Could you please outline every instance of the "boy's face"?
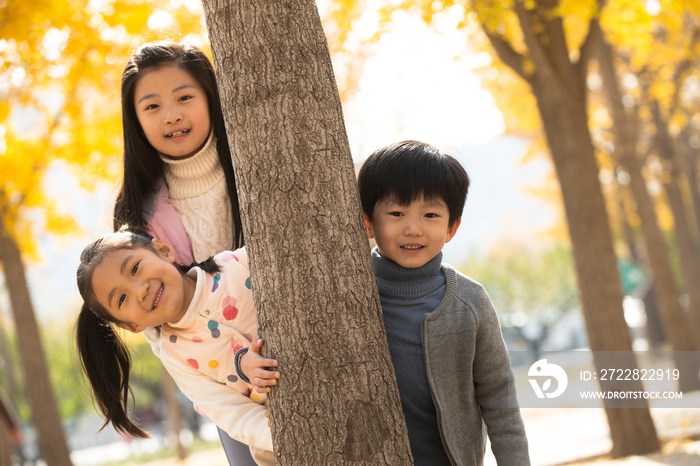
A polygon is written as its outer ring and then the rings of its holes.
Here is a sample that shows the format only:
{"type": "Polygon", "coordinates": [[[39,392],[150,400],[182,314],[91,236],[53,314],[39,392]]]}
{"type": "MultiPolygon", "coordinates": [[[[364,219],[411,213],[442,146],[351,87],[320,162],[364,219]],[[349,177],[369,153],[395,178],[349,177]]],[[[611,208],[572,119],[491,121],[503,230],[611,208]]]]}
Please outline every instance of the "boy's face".
{"type": "Polygon", "coordinates": [[[376,240],[379,252],[383,256],[406,268],[417,268],[422,266],[432,259],[442,250],[443,246],[453,238],[462,220],[458,219],[450,228],[449,223],[449,211],[445,202],[440,198],[426,199],[421,197],[408,205],[400,205],[392,196],[377,203],[374,208],[372,222],[365,214],[365,220],[369,238],[376,240]]]}

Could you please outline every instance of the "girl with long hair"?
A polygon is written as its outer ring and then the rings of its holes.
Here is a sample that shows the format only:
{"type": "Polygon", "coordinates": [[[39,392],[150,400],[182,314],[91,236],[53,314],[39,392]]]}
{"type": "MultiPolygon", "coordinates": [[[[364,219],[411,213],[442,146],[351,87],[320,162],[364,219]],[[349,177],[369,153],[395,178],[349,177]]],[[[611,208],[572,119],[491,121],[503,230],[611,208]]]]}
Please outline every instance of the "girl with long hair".
{"type": "Polygon", "coordinates": [[[266,416],[266,394],[280,373],[262,368],[277,365],[275,360],[265,360],[254,373],[257,387],[253,386],[237,365],[236,358],[258,337],[245,249],[223,252],[198,265],[184,266],[176,263],[174,250],[162,241],[122,230],[99,239],[83,249],[77,273],[78,287],[84,302],[76,326],[78,353],[94,394],[97,406],[105,417],[105,425],[111,423],[117,431],[139,438],[150,436],[129,415],[129,377],[131,365],[129,351],[118,333],[117,328],[144,335],[159,358],[180,389],[206,416],[231,437],[248,445],[256,464],[274,466],[271,435],[266,416]]]}
{"type": "MultiPolygon", "coordinates": [[[[114,231],[126,224],[133,232],[143,232],[171,246],[177,262],[186,265],[202,261],[221,251],[239,249],[244,243],[235,178],[213,66],[208,58],[200,49],[193,46],[165,42],[142,45],[130,58],[122,74],[121,93],[124,147],[123,165],[124,169],[123,180],[114,208],[114,231]]],[[[231,466],[249,466],[254,464],[245,446],[229,438],[222,430],[218,431],[231,466]]]]}

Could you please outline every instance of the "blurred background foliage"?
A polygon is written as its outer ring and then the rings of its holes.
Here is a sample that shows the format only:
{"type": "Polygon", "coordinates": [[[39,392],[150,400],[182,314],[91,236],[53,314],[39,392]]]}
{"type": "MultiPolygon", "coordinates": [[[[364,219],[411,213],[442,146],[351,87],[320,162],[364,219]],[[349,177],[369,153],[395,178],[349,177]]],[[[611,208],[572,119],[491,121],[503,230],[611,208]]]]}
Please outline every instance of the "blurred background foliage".
{"type": "MultiPolygon", "coordinates": [[[[51,381],[61,417],[67,422],[74,419],[81,414],[94,412],[89,387],[80,369],[80,363],[76,353],[72,322],[62,321],[42,328],[42,338],[46,352],[51,381]]],[[[129,334],[123,334],[124,338],[128,341],[133,360],[132,372],[133,388],[137,411],[147,410],[157,400],[162,398],[161,378],[162,372],[162,365],[151,349],[149,344],[142,338],[134,338],[129,334]]],[[[6,393],[13,393],[12,401],[19,417],[25,421],[31,419],[31,412],[17,352],[19,347],[14,332],[4,332],[3,338],[8,351],[1,355],[0,374],[0,385],[6,393]],[[11,384],[16,384],[13,388],[7,387],[11,384]]]]}
{"type": "MultiPolygon", "coordinates": [[[[53,163],[63,163],[87,190],[104,180],[116,184],[121,172],[120,74],[128,56],[144,42],[166,39],[193,43],[210,52],[199,0],[0,0],[0,219],[15,238],[27,261],[38,260],[37,238],[41,235],[75,235],[80,228],[64,206],[58,205],[44,189],[43,178],[53,163]]],[[[698,150],[700,146],[700,16],[700,0],[611,0],[602,5],[597,0],[562,0],[549,14],[562,17],[570,59],[576,63],[591,18],[599,17],[606,41],[616,50],[615,64],[622,87],[624,108],[635,110],[640,135],[635,144],[642,160],[642,170],[670,255],[678,290],[686,288],[675,231],[676,223],[664,187],[673,181],[678,168],[684,175],[677,180],[684,199],[691,237],[697,247],[700,205],[697,200],[698,150]],[[666,130],[677,148],[678,160],[665,159],[657,150],[657,135],[666,130]],[[660,110],[655,120],[654,105],[660,110]]],[[[536,101],[528,84],[498,57],[484,29],[524,56],[521,69],[527,74],[535,66],[527,56],[528,47],[514,9],[515,0],[496,1],[444,0],[317,0],[329,44],[342,102],[351,102],[367,60],[376,51],[381,37],[400,16],[418,16],[434,30],[457,32],[466,45],[453,60],[478,56],[482,64],[475,72],[502,113],[507,133],[525,138],[530,146],[523,160],[546,157],[548,152],[536,101]]],[[[517,243],[505,243],[474,256],[459,268],[485,285],[505,324],[517,325],[519,316],[548,323],[579,305],[574,268],[558,182],[554,170],[544,185],[525,193],[549,201],[560,214],[559,221],[542,234],[542,247],[526,248],[517,243]]],[[[643,252],[638,258],[632,253],[643,241],[639,215],[628,189],[629,175],[615,157],[616,143],[611,115],[595,58],[587,74],[589,126],[600,168],[600,176],[618,257],[648,271],[643,252]]],[[[92,408],[74,359],[72,326],[43,328],[43,338],[55,392],[63,419],[70,419],[92,408]]],[[[142,338],[129,339],[134,354],[137,409],[145,409],[161,396],[160,365],[142,338]]],[[[12,392],[23,420],[30,417],[17,356],[17,343],[7,319],[0,321],[4,339],[0,383],[12,392]]],[[[525,8],[535,8],[540,2],[524,0],[525,8]]]]}
{"type": "Polygon", "coordinates": [[[495,309],[499,312],[504,323],[510,326],[524,323],[525,315],[549,323],[556,321],[561,314],[576,308],[578,304],[578,294],[570,248],[566,243],[556,242],[541,248],[528,248],[516,243],[505,243],[493,248],[486,254],[475,255],[459,269],[470,277],[477,277],[489,294],[495,309]]]}

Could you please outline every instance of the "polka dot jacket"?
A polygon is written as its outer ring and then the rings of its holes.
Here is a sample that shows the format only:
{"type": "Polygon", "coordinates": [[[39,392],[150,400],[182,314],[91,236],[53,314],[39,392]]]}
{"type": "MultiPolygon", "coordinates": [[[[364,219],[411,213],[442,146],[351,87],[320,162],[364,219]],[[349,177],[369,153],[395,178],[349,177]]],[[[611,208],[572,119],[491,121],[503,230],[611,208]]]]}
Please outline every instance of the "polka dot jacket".
{"type": "Polygon", "coordinates": [[[222,270],[212,275],[195,266],[187,274],[195,277],[197,281],[194,295],[185,315],[180,321],[168,323],[162,326],[159,333],[156,329],[147,329],[144,333],[154,351],[185,395],[196,404],[199,412],[209,418],[232,437],[252,447],[272,451],[271,437],[265,416],[266,395],[252,391],[252,386],[239,378],[235,366],[235,354],[239,349],[249,346],[252,340],[257,339],[257,327],[254,310],[246,252],[243,248],[232,252],[228,250],[213,257],[222,270]]]}

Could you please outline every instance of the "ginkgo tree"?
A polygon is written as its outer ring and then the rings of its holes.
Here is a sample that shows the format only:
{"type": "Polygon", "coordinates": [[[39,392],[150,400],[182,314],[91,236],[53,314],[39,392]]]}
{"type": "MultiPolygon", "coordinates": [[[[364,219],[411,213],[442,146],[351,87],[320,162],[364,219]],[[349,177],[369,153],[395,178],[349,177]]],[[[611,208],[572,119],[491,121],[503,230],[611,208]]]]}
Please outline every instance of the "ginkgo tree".
{"type": "Polygon", "coordinates": [[[627,178],[643,236],[648,267],[653,277],[655,293],[668,340],[672,346],[677,366],[686,376],[679,381],[679,388],[684,391],[699,390],[700,384],[698,377],[698,361],[688,358],[689,352],[697,349],[697,335],[700,331],[699,294],[695,287],[685,288],[690,295],[690,312],[685,312],[680,303],[679,290],[683,283],[675,283],[669,251],[660,224],[673,231],[681,249],[682,275],[684,283],[693,283],[700,280],[699,272],[680,190],[678,165],[670,161],[656,178],[665,188],[667,202],[655,202],[647,187],[650,171],[648,161],[652,152],[669,152],[671,146],[665,124],[660,125],[661,111],[658,98],[662,95],[665,106],[676,98],[678,86],[675,79],[667,80],[668,70],[676,69],[674,73],[687,67],[689,53],[693,56],[693,27],[681,27],[679,32],[659,37],[658,30],[675,29],[696,15],[697,5],[689,4],[677,4],[678,10],[670,9],[671,14],[659,14],[648,11],[643,4],[636,4],[623,10],[621,5],[611,4],[603,23],[606,34],[601,45],[598,72],[607,97],[611,120],[607,125],[613,138],[608,144],[619,173],[627,178]],[[651,97],[650,89],[655,88],[656,97],[651,97]],[[658,69],[667,69],[662,74],[658,69]]]}
{"type": "MultiPolygon", "coordinates": [[[[632,69],[656,69],[645,74],[657,78],[654,84],[657,93],[665,96],[665,106],[674,93],[678,97],[678,88],[667,79],[674,75],[673,68],[689,71],[687,56],[698,56],[692,51],[697,6],[695,2],[674,2],[674,6],[664,4],[660,5],[661,14],[647,10],[646,2],[609,2],[602,11],[601,22],[605,33],[587,78],[588,89],[608,95],[601,100],[594,92],[589,100],[589,124],[597,150],[596,155],[601,171],[601,179],[610,180],[604,185],[609,217],[617,223],[641,223],[647,261],[654,280],[656,295],[663,317],[667,337],[676,351],[690,351],[695,348],[689,329],[697,327],[697,314],[691,305],[690,322],[679,302],[679,289],[674,280],[672,267],[662,229],[666,228],[680,235],[689,251],[688,229],[681,214],[677,215],[681,221],[674,226],[673,217],[664,214],[669,210],[663,201],[655,206],[646,184],[655,177],[645,175],[652,171],[645,160],[647,153],[639,154],[638,147],[649,147],[647,125],[639,113],[650,114],[649,110],[640,99],[638,81],[632,69]],[[618,206],[628,204],[623,193],[606,173],[616,172],[632,194],[632,212],[618,206]],[[623,61],[607,42],[614,41],[614,47],[623,50],[627,59],[623,61]],[[658,31],[671,29],[675,32],[658,39],[658,31]],[[623,64],[625,69],[617,70],[623,64]]],[[[516,79],[503,63],[496,59],[492,65],[481,71],[482,80],[493,93],[510,131],[525,133],[533,139],[533,149],[541,148],[541,125],[532,95],[525,89],[526,83],[516,79]]],[[[700,383],[695,370],[684,370],[680,388],[686,391],[697,389],[700,383]]],[[[664,185],[672,188],[677,185],[667,169],[674,165],[665,164],[666,168],[657,177],[664,185]]],[[[483,50],[486,46],[477,31],[469,37],[476,48],[483,50]]],[[[685,266],[685,283],[694,283],[693,266],[685,266]]],[[[679,188],[673,188],[675,211],[680,213],[679,188]]],[[[694,255],[688,252],[683,254],[685,263],[691,263],[694,255]]],[[[476,23],[476,12],[467,16],[469,23],[476,23]]],[[[696,367],[696,362],[681,360],[676,362],[696,367]]],[[[694,172],[688,168],[693,162],[684,165],[690,177],[694,172]]],[[[690,191],[694,195],[696,183],[689,183],[690,191]]],[[[581,23],[572,23],[570,28],[575,30],[581,23]]],[[[624,236],[625,227],[621,227],[619,235],[624,236]]],[[[695,112],[690,111],[685,114],[691,118],[695,112]]]]}
{"type": "MultiPolygon", "coordinates": [[[[647,189],[647,183],[643,173],[644,162],[638,151],[640,133],[638,109],[638,105],[625,106],[623,92],[614,64],[613,49],[601,35],[601,44],[599,58],[599,68],[613,118],[610,127],[614,140],[612,155],[618,176],[626,176],[643,234],[646,256],[649,268],[654,280],[654,288],[666,332],[666,336],[675,351],[673,355],[681,355],[683,351],[692,351],[694,347],[690,331],[691,327],[679,301],[679,292],[674,280],[668,249],[660,227],[653,200],[647,189]]],[[[696,390],[700,385],[698,378],[689,376],[697,373],[697,365],[683,358],[677,358],[676,365],[686,376],[679,382],[679,388],[684,391],[696,390]]]]}
{"type": "Polygon", "coordinates": [[[120,170],[120,111],[118,97],[120,70],[131,52],[142,43],[170,36],[193,34],[192,39],[201,41],[201,6],[197,3],[158,1],[148,3],[128,0],[106,1],[62,1],[40,0],[33,2],[8,0],[0,3],[0,260],[10,298],[24,373],[34,424],[37,428],[41,453],[48,465],[70,465],[70,459],[49,379],[39,331],[28,292],[23,260],[37,258],[37,236],[44,231],[54,234],[65,234],[77,231],[76,223],[64,209],[57,205],[43,188],[43,178],[54,161],[63,160],[88,188],[98,179],[116,180],[120,170]],[[36,221],[38,211],[42,221],[36,221]]]}
{"type": "MultiPolygon", "coordinates": [[[[631,340],[622,310],[621,288],[604,199],[598,178],[599,170],[588,126],[587,99],[587,84],[588,64],[597,47],[601,4],[597,2],[561,2],[545,1],[516,2],[504,8],[483,2],[474,4],[477,15],[499,58],[530,85],[535,96],[545,135],[560,183],[574,255],[582,305],[591,350],[610,350],[631,352],[631,340]],[[508,20],[515,25],[501,34],[498,25],[508,20]]],[[[612,455],[617,456],[656,450],[660,447],[648,409],[606,409],[613,445],[612,455]]],[[[594,361],[598,367],[603,362],[597,360],[594,352],[594,361]]]]}
{"type": "MultiPolygon", "coordinates": [[[[653,130],[653,137],[649,142],[649,148],[662,163],[663,171],[659,179],[673,217],[673,232],[679,252],[684,291],[689,296],[688,309],[691,324],[689,328],[696,342],[700,331],[700,288],[692,284],[700,283],[700,256],[698,252],[697,234],[695,230],[697,223],[689,218],[694,213],[687,204],[684,191],[697,192],[698,187],[687,184],[697,167],[693,170],[679,157],[676,140],[682,127],[687,126],[693,115],[680,109],[680,98],[683,85],[695,67],[700,46],[700,4],[690,1],[682,2],[669,11],[661,10],[654,18],[649,35],[654,39],[649,47],[639,50],[623,43],[618,47],[630,57],[630,69],[638,78],[640,90],[639,98],[648,117],[647,125],[653,130]]],[[[696,343],[695,350],[700,349],[696,343]]]]}

